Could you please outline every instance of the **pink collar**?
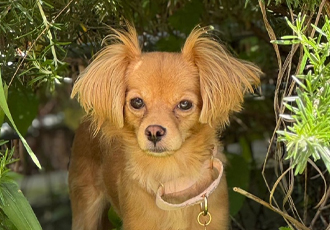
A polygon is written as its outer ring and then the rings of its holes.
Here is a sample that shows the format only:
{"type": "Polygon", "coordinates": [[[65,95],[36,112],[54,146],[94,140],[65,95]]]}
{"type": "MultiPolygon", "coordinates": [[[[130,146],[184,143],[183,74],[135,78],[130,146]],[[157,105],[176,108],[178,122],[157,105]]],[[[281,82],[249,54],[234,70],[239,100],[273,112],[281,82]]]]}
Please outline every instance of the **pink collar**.
{"type": "MultiPolygon", "coordinates": [[[[189,199],[181,203],[177,204],[170,203],[161,198],[165,195],[179,193],[184,191],[190,188],[196,184],[196,181],[192,181],[186,178],[180,178],[173,181],[170,181],[160,185],[156,193],[156,203],[159,208],[165,210],[174,210],[181,209],[185,207],[192,206],[197,204],[201,204],[204,200],[206,196],[207,199],[211,193],[216,189],[220,182],[223,172],[223,166],[222,162],[218,159],[212,157],[211,161],[206,161],[203,166],[206,168],[215,170],[217,176],[207,188],[196,196],[189,199]]],[[[213,155],[215,155],[217,150],[216,151],[216,147],[213,151],[213,155]]],[[[209,179],[209,174],[208,177],[209,179]]]]}

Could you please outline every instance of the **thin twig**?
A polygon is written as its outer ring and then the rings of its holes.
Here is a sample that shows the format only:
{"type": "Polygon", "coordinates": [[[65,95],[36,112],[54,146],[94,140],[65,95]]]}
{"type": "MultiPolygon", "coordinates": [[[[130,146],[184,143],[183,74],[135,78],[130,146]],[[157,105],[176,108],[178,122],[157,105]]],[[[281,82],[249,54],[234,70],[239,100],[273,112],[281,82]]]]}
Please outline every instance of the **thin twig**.
{"type": "Polygon", "coordinates": [[[326,229],[326,230],[330,230],[330,224],[329,224],[326,229]]]}
{"type": "Polygon", "coordinates": [[[242,226],[240,224],[234,217],[230,216],[232,221],[233,221],[240,230],[244,230],[246,229],[242,226]]]}
{"type": "MultiPolygon", "coordinates": [[[[320,5],[319,8],[319,10],[316,18],[315,21],[314,25],[317,26],[322,12],[324,6],[326,1],[328,0],[323,0],[320,5]]],[[[315,33],[315,27],[313,27],[313,29],[311,33],[310,37],[313,38],[315,33]]]]}
{"type": "Polygon", "coordinates": [[[245,196],[250,199],[251,199],[260,204],[275,212],[279,214],[290,222],[297,228],[300,230],[311,230],[311,229],[307,227],[302,223],[299,222],[294,218],[268,203],[252,194],[240,188],[236,187],[234,187],[233,190],[245,196]]]}
{"type": "MultiPolygon", "coordinates": [[[[327,199],[324,199],[323,203],[320,206],[312,221],[311,220],[310,228],[312,229],[314,225],[321,213],[325,206],[327,202],[327,199]]],[[[330,186],[329,186],[325,197],[328,198],[330,197],[330,186]]]]}
{"type": "MultiPolygon", "coordinates": [[[[270,40],[276,40],[276,36],[274,31],[269,22],[267,18],[267,15],[264,1],[260,0],[259,0],[259,4],[262,14],[264,23],[267,31],[270,38],[270,40]]],[[[282,71],[282,63],[281,56],[279,50],[278,44],[274,43],[272,43],[276,54],[279,69],[279,73],[283,72],[282,71]]],[[[278,104],[276,98],[274,100],[274,106],[276,106],[278,104]]],[[[278,118],[277,108],[275,111],[276,118],[278,118]]],[[[279,83],[281,80],[282,79],[278,78],[277,83],[279,83]]],[[[278,85],[280,84],[276,84],[278,85]]]]}

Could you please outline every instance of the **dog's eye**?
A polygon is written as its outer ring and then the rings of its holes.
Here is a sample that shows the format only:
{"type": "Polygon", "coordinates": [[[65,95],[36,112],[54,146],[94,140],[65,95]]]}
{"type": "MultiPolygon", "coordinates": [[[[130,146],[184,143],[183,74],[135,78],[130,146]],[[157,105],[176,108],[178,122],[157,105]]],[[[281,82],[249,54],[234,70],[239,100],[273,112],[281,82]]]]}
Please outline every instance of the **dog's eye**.
{"type": "Polygon", "coordinates": [[[134,98],[130,100],[130,105],[135,109],[142,109],[140,108],[144,107],[144,101],[140,98],[134,98]]]}
{"type": "Polygon", "coordinates": [[[178,108],[182,110],[189,110],[192,106],[192,102],[187,100],[185,100],[181,101],[178,105],[178,108]]]}

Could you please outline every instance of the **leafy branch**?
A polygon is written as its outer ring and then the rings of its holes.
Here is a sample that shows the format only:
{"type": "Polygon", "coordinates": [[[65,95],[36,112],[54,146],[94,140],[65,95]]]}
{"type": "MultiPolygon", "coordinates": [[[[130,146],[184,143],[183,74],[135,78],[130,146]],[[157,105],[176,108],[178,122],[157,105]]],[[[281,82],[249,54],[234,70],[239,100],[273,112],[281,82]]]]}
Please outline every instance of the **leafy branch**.
{"type": "Polygon", "coordinates": [[[20,77],[19,80],[27,79],[30,86],[46,83],[47,88],[50,92],[54,92],[56,84],[60,83],[64,77],[60,76],[66,71],[67,63],[60,61],[66,56],[67,50],[64,48],[71,43],[58,41],[55,32],[64,29],[64,24],[55,23],[55,20],[69,7],[73,0],[69,1],[58,14],[49,21],[46,15],[51,15],[51,11],[54,7],[50,4],[44,1],[37,0],[33,3],[12,1],[5,4],[0,4],[0,28],[8,38],[12,38],[19,45],[14,49],[3,46],[0,51],[1,55],[0,58],[3,62],[4,70],[12,69],[14,72],[8,85],[11,86],[17,75],[20,77]],[[24,43],[24,47],[20,46],[24,43]]]}
{"type": "Polygon", "coordinates": [[[292,122],[291,126],[286,126],[286,129],[276,131],[280,136],[279,140],[284,142],[287,147],[287,155],[286,159],[292,159],[292,164],[295,168],[295,174],[304,172],[309,158],[311,158],[315,161],[322,159],[328,171],[330,172],[330,118],[328,115],[330,112],[330,64],[326,62],[330,54],[329,50],[330,46],[330,22],[326,16],[323,27],[319,28],[313,25],[313,28],[319,33],[318,37],[314,38],[307,37],[304,33],[306,26],[303,26],[305,18],[299,15],[294,26],[288,19],[287,21],[289,26],[294,31],[295,35],[282,37],[281,40],[273,41],[278,44],[289,45],[300,43],[303,47],[304,53],[302,64],[298,74],[292,78],[298,86],[296,90],[297,95],[283,98],[283,103],[291,114],[281,114],[280,116],[287,121],[292,122]],[[305,75],[303,70],[308,67],[309,69],[305,75]]]}

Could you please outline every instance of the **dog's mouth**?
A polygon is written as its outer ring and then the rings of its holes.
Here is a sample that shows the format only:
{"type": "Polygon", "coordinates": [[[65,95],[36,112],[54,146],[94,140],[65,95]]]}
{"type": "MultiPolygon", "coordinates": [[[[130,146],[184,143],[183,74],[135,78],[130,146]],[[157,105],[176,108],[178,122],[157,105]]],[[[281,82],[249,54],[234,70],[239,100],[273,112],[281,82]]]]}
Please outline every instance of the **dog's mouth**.
{"type": "Polygon", "coordinates": [[[145,150],[144,150],[147,154],[155,156],[165,156],[172,155],[173,151],[163,147],[156,147],[158,146],[150,148],[149,148],[145,150]]]}

